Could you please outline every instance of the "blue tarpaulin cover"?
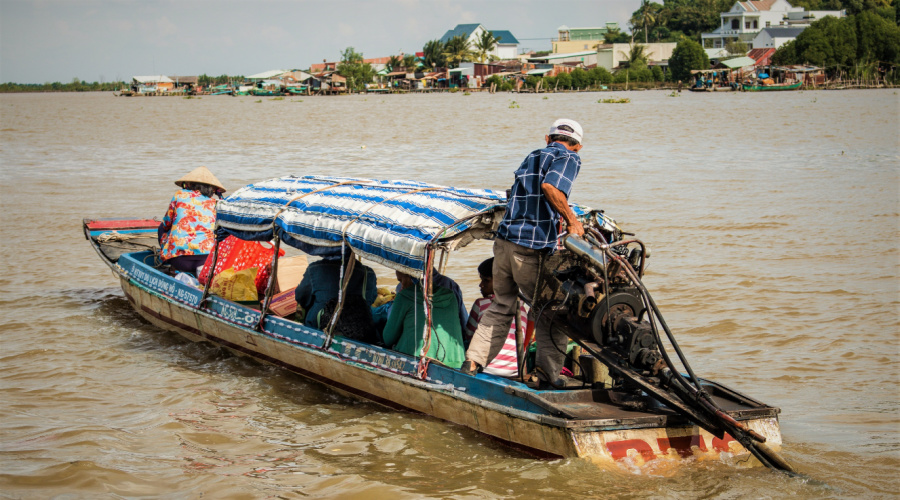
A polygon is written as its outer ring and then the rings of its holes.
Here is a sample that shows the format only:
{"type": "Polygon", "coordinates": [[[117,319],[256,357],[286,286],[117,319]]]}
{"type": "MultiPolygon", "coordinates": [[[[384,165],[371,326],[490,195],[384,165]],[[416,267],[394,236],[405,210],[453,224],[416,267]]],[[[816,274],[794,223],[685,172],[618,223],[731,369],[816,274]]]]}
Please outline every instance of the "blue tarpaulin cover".
{"type": "Polygon", "coordinates": [[[359,178],[321,176],[289,176],[247,185],[217,204],[217,222],[220,234],[232,234],[242,239],[259,241],[273,239],[276,226],[283,242],[312,255],[339,255],[344,241],[359,256],[412,275],[422,275],[426,245],[433,240],[452,237],[470,228],[474,221],[466,220],[480,213],[504,208],[506,201],[505,193],[495,190],[454,188],[407,180],[375,180],[359,178]]]}

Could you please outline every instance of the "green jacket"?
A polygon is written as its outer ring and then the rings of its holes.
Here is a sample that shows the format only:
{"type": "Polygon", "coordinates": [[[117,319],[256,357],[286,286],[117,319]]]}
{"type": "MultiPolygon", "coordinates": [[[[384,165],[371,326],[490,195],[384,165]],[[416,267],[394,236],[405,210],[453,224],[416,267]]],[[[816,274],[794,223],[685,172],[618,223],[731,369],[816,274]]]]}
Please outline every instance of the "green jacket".
{"type": "MultiPolygon", "coordinates": [[[[416,356],[423,346],[423,336],[426,320],[421,285],[417,285],[404,289],[395,298],[383,334],[384,344],[399,352],[416,356]]],[[[460,368],[465,358],[461,328],[456,297],[453,292],[441,287],[435,287],[433,295],[432,330],[428,356],[452,368],[460,368]]]]}

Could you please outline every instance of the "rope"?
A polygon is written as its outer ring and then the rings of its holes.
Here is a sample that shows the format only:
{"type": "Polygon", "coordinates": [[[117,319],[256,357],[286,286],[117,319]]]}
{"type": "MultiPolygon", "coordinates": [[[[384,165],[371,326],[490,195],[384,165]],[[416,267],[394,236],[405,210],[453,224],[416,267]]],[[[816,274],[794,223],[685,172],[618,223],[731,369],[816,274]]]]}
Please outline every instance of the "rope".
{"type": "MultiPolygon", "coordinates": [[[[432,268],[433,270],[434,247],[430,246],[426,250],[426,256],[425,269],[423,275],[423,303],[426,315],[425,330],[423,333],[423,345],[418,364],[417,371],[417,375],[420,379],[424,379],[427,375],[427,368],[430,362],[428,355],[430,349],[433,318],[432,311],[433,283],[432,268]]],[[[439,350],[443,348],[438,338],[439,350]]]]}
{"type": "Polygon", "coordinates": [[[119,233],[115,231],[111,231],[99,235],[96,239],[97,243],[111,248],[128,249],[133,250],[133,246],[143,247],[149,249],[157,248],[158,245],[141,243],[136,242],[131,240],[143,239],[150,238],[155,240],[154,235],[147,233],[135,233],[127,234],[119,233]],[[115,242],[128,243],[128,246],[124,245],[116,245],[115,242]]]}
{"type": "Polygon", "coordinates": [[[340,279],[341,283],[341,288],[339,289],[338,302],[329,324],[325,330],[326,335],[326,339],[322,346],[323,349],[327,349],[331,344],[334,335],[333,333],[342,311],[346,295],[346,291],[353,273],[356,261],[357,260],[351,250],[349,253],[349,260],[346,265],[346,271],[344,258],[346,245],[346,240],[342,244],[342,253],[340,279]]]}

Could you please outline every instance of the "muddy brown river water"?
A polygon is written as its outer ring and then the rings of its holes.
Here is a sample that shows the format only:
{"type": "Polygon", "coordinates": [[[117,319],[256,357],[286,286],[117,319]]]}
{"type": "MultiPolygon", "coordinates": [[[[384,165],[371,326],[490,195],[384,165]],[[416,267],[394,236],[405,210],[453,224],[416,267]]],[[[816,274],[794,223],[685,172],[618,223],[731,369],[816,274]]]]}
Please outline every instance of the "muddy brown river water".
{"type": "MultiPolygon", "coordinates": [[[[7,498],[664,498],[892,498],[898,495],[900,458],[900,95],[889,90],[669,95],[662,91],[630,92],[628,104],[598,104],[608,94],[360,96],[272,100],[252,97],[118,98],[109,93],[0,95],[0,415],[0,492],[7,498]],[[812,480],[792,479],[763,469],[742,469],[715,462],[600,466],[581,459],[536,460],[499,445],[466,428],[344,397],[292,374],[158,329],[141,320],[81,233],[82,217],[162,216],[180,175],[206,164],[231,191],[248,183],[291,173],[414,179],[450,185],[506,189],[524,155],[538,146],[553,119],[566,116],[584,125],[583,168],[571,199],[605,211],[653,248],[646,282],[696,372],[780,408],[785,457],[812,480]]],[[[491,250],[475,244],[451,259],[449,271],[462,285],[467,303],[478,297],[475,267],[491,250]]]]}

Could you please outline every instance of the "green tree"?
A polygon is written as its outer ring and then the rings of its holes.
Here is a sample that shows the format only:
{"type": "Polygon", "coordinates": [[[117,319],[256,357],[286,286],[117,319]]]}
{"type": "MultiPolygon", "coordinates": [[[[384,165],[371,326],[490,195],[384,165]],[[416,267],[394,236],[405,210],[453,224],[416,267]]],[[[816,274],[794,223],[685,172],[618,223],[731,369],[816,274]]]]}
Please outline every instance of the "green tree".
{"type": "Polygon", "coordinates": [[[660,16],[663,20],[665,26],[670,32],[670,37],[677,40],[679,32],[688,38],[700,41],[700,33],[712,31],[720,26],[720,14],[729,10],[734,4],[734,0],[665,0],[660,16]]]}
{"type": "Polygon", "coordinates": [[[433,69],[439,67],[446,67],[446,59],[444,55],[445,49],[443,43],[439,40],[432,40],[427,42],[426,42],[423,48],[424,58],[424,64],[425,66],[433,69]]]}
{"type": "Polygon", "coordinates": [[[617,43],[621,43],[619,37],[623,34],[620,29],[617,27],[608,30],[604,35],[604,43],[609,44],[617,43]]]}
{"type": "Polygon", "coordinates": [[[569,73],[561,72],[556,77],[560,88],[569,89],[572,87],[573,81],[572,77],[569,73]]]}
{"type": "Polygon", "coordinates": [[[581,89],[586,88],[591,84],[589,75],[586,71],[581,68],[575,68],[571,74],[572,85],[577,89],[581,89]]]}
{"type": "Polygon", "coordinates": [[[413,72],[417,69],[418,63],[415,54],[405,54],[402,58],[402,65],[407,72],[413,72]]]}
{"type": "Polygon", "coordinates": [[[699,43],[689,39],[682,39],[676,46],[669,60],[669,67],[673,81],[689,81],[691,77],[690,71],[696,69],[709,69],[709,59],[704,50],[699,43]]]}
{"type": "Polygon", "coordinates": [[[474,45],[474,52],[479,62],[484,63],[486,59],[490,60],[494,58],[490,54],[496,47],[497,42],[499,42],[499,39],[495,37],[491,31],[483,31],[480,36],[476,41],[474,45]]]}
{"type": "Polygon", "coordinates": [[[349,90],[355,91],[364,90],[365,85],[372,82],[376,73],[371,64],[363,63],[363,54],[355,51],[354,47],[348,47],[342,52],[341,61],[337,68],[337,73],[347,79],[347,86],[349,90]]]}
{"type": "Polygon", "coordinates": [[[829,16],[815,22],[795,39],[779,48],[773,57],[773,62],[777,64],[798,64],[807,63],[826,68],[827,73],[833,76],[849,70],[871,74],[876,70],[885,75],[893,72],[893,68],[900,64],[900,27],[877,13],[873,9],[840,19],[829,16]]]}
{"type": "Polygon", "coordinates": [[[473,54],[468,41],[468,34],[464,33],[453,37],[445,44],[445,51],[443,54],[445,57],[449,68],[454,68],[458,67],[460,63],[471,61],[473,54]]]}
{"type": "Polygon", "coordinates": [[[395,55],[390,56],[386,65],[390,72],[398,71],[402,63],[402,57],[395,55]]]}
{"type": "Polygon", "coordinates": [[[653,76],[653,80],[659,82],[663,82],[665,79],[665,75],[662,69],[658,66],[653,66],[652,70],[651,71],[653,76]]]}
{"type": "Polygon", "coordinates": [[[620,51],[620,54],[627,59],[621,63],[622,66],[628,68],[638,64],[642,64],[646,66],[648,61],[647,46],[645,45],[631,43],[627,54],[620,51]]]}
{"type": "Polygon", "coordinates": [[[663,6],[649,0],[643,0],[639,9],[633,13],[630,22],[631,26],[640,26],[645,39],[645,43],[649,43],[649,34],[658,21],[662,19],[663,6]]]}
{"type": "Polygon", "coordinates": [[[589,76],[593,84],[608,84],[613,81],[613,77],[611,73],[603,67],[598,66],[588,71],[589,76]]]}

